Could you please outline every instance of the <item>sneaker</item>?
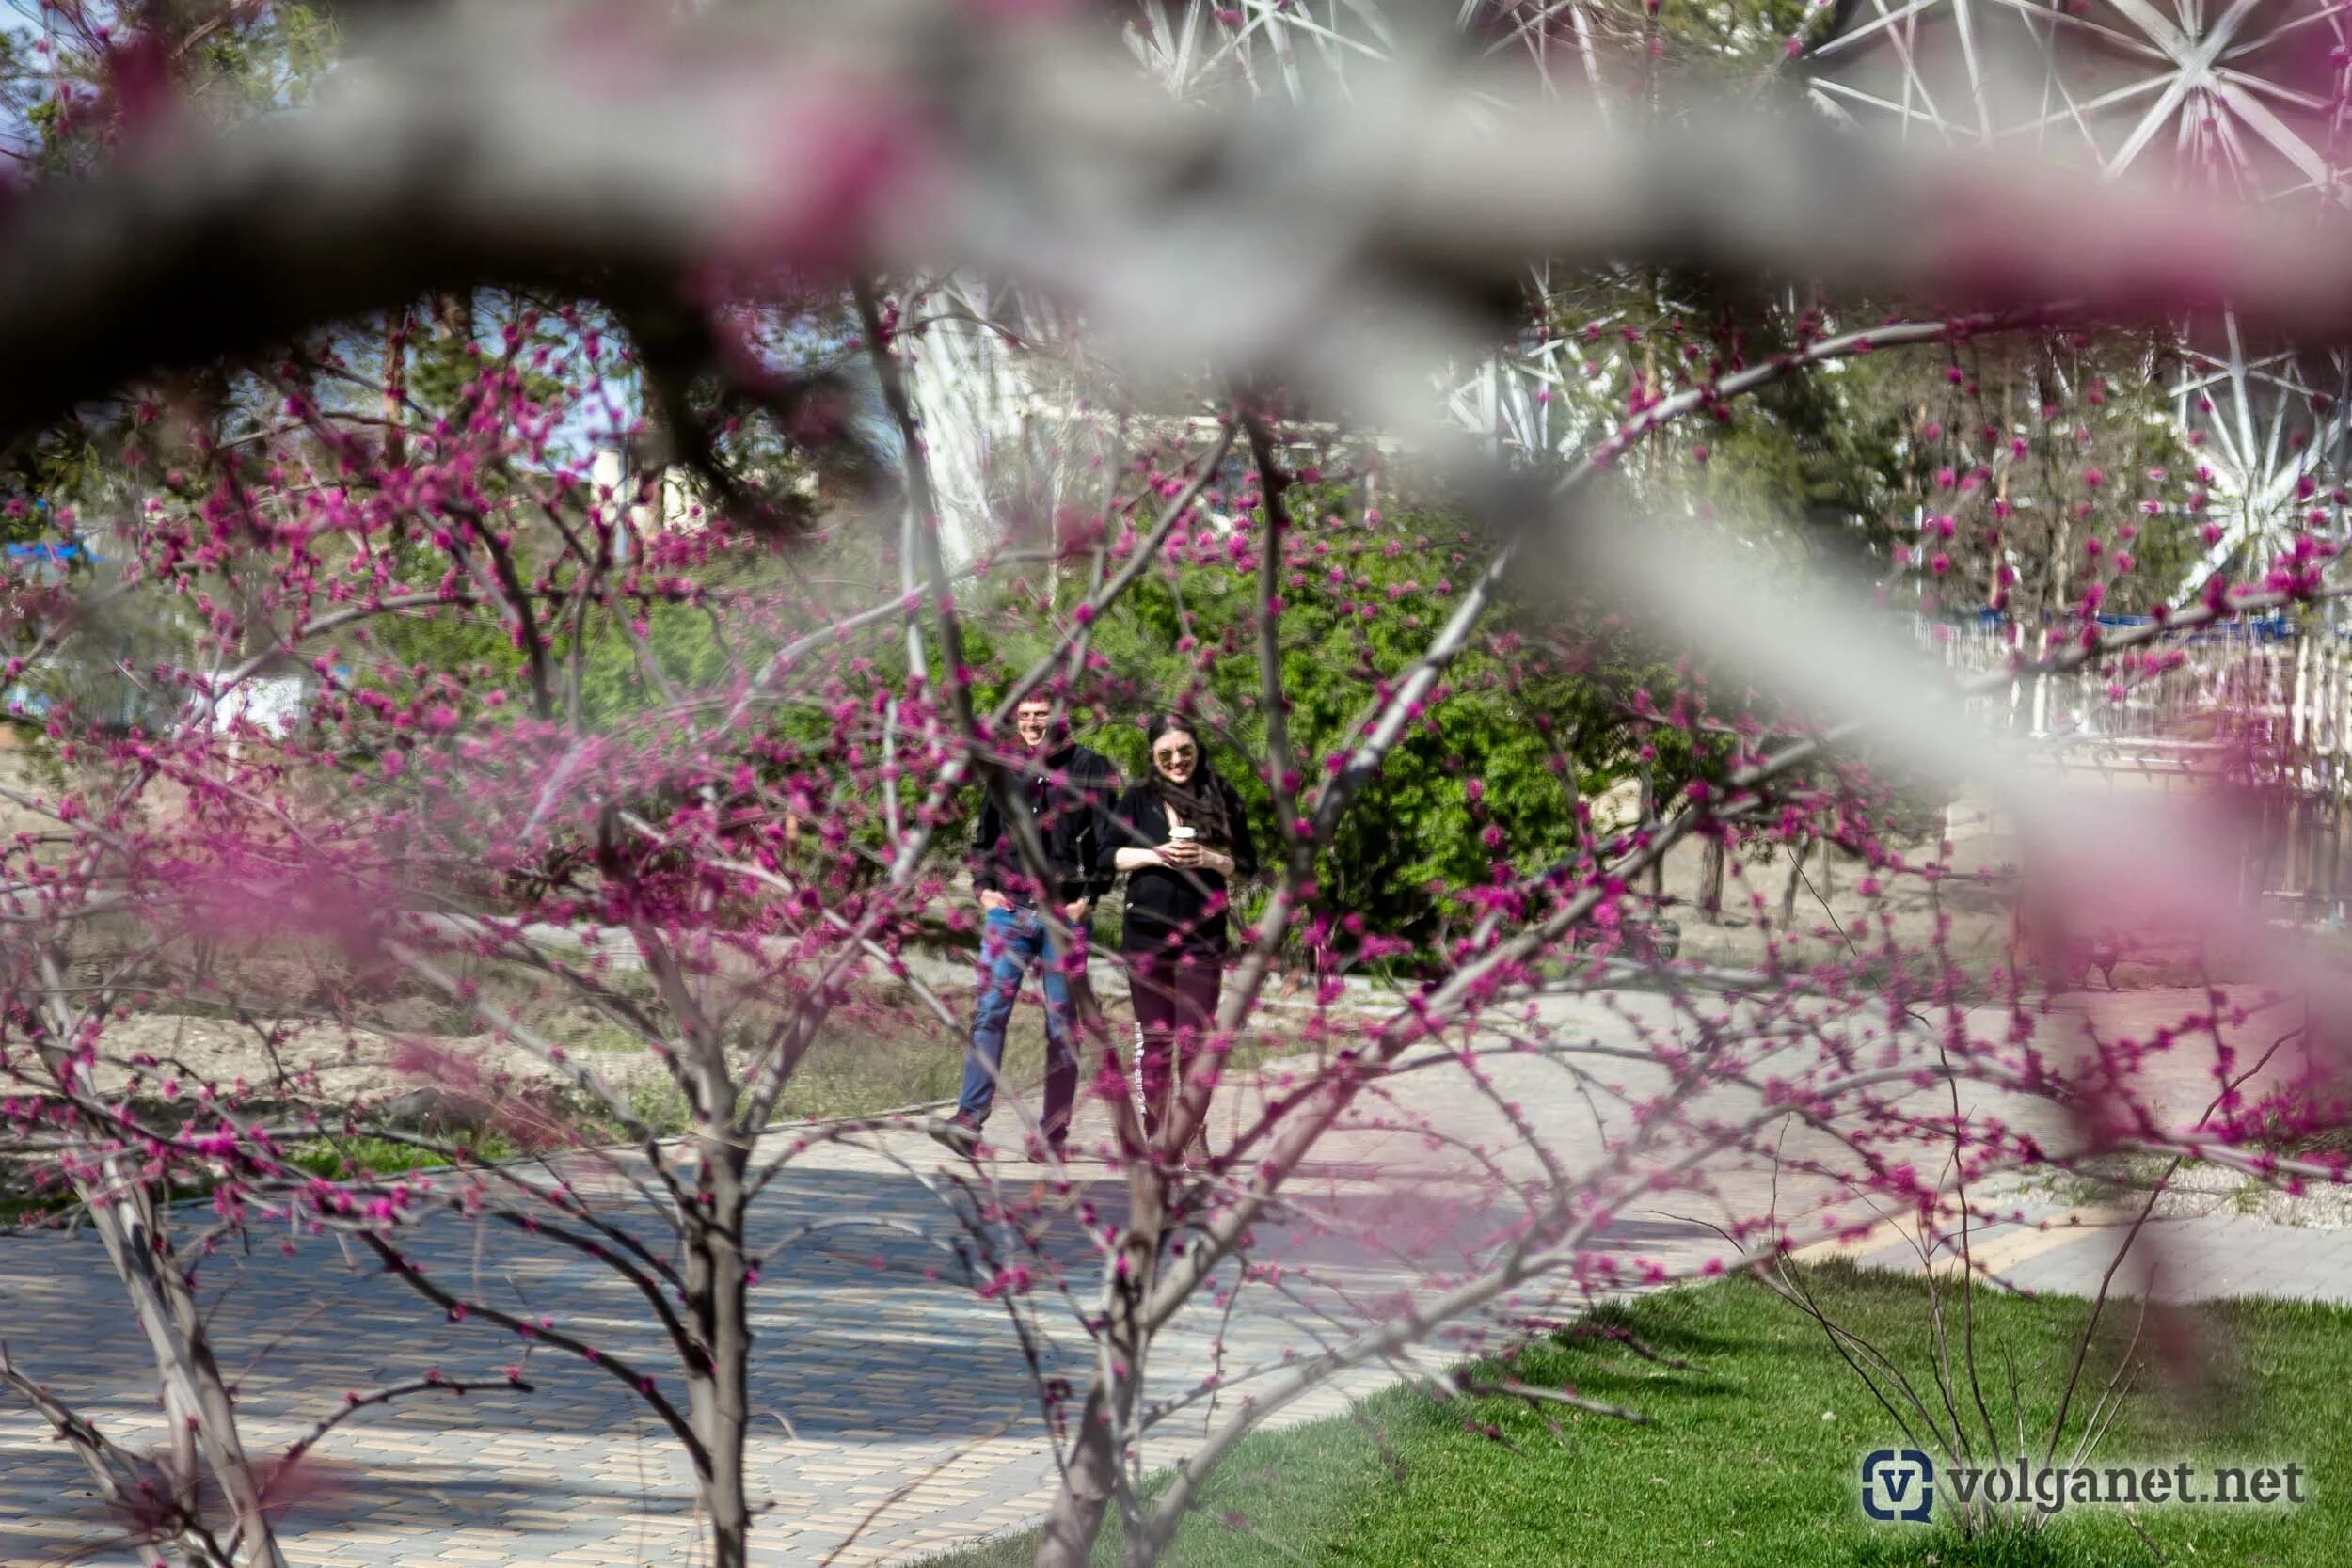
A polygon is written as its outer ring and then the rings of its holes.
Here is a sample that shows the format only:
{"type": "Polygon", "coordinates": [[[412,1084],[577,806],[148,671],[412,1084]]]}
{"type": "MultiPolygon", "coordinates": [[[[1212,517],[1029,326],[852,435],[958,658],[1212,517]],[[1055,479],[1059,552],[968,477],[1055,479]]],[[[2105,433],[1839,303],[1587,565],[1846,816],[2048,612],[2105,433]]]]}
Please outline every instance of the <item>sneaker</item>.
{"type": "Polygon", "coordinates": [[[980,1125],[961,1113],[949,1117],[933,1117],[926,1125],[926,1131],[933,1139],[963,1157],[971,1158],[980,1146],[980,1125]]]}

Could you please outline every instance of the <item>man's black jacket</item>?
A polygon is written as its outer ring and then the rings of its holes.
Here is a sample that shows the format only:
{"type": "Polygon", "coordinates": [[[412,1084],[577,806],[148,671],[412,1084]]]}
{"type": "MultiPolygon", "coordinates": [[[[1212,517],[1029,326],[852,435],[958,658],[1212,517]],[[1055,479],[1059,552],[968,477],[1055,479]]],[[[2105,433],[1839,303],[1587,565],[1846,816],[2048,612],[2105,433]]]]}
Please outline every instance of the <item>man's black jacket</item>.
{"type": "MultiPolygon", "coordinates": [[[[1120,790],[1119,774],[1105,758],[1083,746],[1069,742],[1006,782],[1036,824],[1055,882],[1056,902],[1100,901],[1115,881],[1114,837],[1107,825],[1107,814],[1120,790]]],[[[1034,880],[1022,858],[1016,834],[1007,830],[993,789],[987,792],[974,841],[973,870],[975,891],[999,890],[1022,904],[1034,902],[1034,880]]]]}

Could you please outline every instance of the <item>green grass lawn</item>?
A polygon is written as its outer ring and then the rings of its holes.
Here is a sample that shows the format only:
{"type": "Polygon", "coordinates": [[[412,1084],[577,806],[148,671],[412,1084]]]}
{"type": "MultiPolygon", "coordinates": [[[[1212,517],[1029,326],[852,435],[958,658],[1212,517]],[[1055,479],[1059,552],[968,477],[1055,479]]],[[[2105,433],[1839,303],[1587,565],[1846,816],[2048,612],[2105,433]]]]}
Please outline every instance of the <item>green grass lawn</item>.
{"type": "MultiPolygon", "coordinates": [[[[1601,1336],[1545,1342],[1521,1356],[1516,1377],[1640,1408],[1651,1425],[1495,1399],[1443,1403],[1397,1388],[1365,1402],[1357,1418],[1326,1419],[1250,1439],[1227,1461],[1180,1537],[1171,1560],[1190,1565],[1457,1565],[1680,1568],[1690,1564],[1839,1564],[1965,1568],[2174,1563],[2337,1565],[2352,1559],[2352,1312],[2267,1301],[2231,1303],[2193,1313],[2199,1386],[2164,1386],[2153,1366],[2092,1462],[2303,1463],[2311,1473],[2301,1509],[2197,1506],[2139,1509],[2151,1550],[2117,1509],[2069,1509],[2039,1533],[1961,1539],[1939,1506],[1933,1524],[1871,1523],[1859,1510],[1857,1476],[1865,1451],[1900,1443],[1899,1432],[1807,1320],[1756,1283],[1742,1280],[1645,1297],[1617,1319],[1645,1346],[1688,1366],[1649,1361],[1601,1336]]],[[[2088,1302],[2065,1297],[2030,1300],[1979,1293],[1978,1326],[1987,1401],[2002,1432],[2046,1433],[2088,1302]],[[2012,1412],[2006,1356],[2014,1356],[2020,1396],[2012,1412]]],[[[1932,1339],[1920,1280],[1831,1266],[1807,1275],[1832,1315],[1894,1354],[1923,1391],[1932,1339]]],[[[1012,1536],[927,1560],[927,1568],[1007,1568],[1030,1561],[1035,1536],[1012,1536]]],[[[2117,1347],[2093,1348],[2093,1375],[2069,1420],[2104,1384],[2117,1347]]],[[[2107,1309],[2128,1332],[2132,1307],[2107,1309]]]]}

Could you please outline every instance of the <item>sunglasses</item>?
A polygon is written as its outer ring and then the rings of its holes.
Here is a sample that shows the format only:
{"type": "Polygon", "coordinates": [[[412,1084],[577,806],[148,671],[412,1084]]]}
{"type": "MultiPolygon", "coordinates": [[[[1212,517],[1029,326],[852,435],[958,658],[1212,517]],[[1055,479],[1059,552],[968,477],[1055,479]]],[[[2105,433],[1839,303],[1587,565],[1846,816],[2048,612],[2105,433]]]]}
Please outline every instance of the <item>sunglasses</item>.
{"type": "Polygon", "coordinates": [[[1197,749],[1190,746],[1153,750],[1152,756],[1156,761],[1172,763],[1192,760],[1197,756],[1197,749]]]}

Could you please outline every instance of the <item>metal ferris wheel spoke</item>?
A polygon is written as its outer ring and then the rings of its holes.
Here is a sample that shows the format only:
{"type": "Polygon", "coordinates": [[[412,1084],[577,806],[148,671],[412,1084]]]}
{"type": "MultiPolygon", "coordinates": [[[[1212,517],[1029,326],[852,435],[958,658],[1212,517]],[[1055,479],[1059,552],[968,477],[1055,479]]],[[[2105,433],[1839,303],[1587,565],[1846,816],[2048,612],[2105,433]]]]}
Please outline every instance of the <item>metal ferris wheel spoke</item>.
{"type": "Polygon", "coordinates": [[[2225,316],[2224,320],[2229,354],[2229,382],[2241,441],[2238,450],[2242,467],[2249,467],[2254,445],[2252,404],[2248,396],[2248,364],[2239,326],[2233,316],[2225,316]]]}
{"type": "Polygon", "coordinates": [[[1966,129],[1935,116],[1931,109],[1904,104],[1845,83],[1824,81],[1815,84],[1816,90],[1830,93],[1885,112],[1906,122],[1915,122],[1933,127],[1954,136],[1963,133],[1966,129]]]}
{"type": "Polygon", "coordinates": [[[2247,19],[2255,9],[2261,0],[2233,0],[2233,6],[2203,35],[2197,47],[2197,55],[2201,68],[2208,69],[2236,38],[2247,19]]]}
{"type": "MultiPolygon", "coordinates": [[[[2258,472],[2268,477],[2255,495],[2265,511],[2279,504],[2291,496],[2295,482],[2299,476],[2300,461],[2291,459],[2282,468],[2281,458],[2287,449],[2287,421],[2295,401],[2290,395],[2269,399],[2268,418],[2264,428],[2261,464],[2258,472]]],[[[2242,405],[2251,411],[2251,403],[2241,385],[2242,405]]]]}
{"type": "Polygon", "coordinates": [[[2233,4],[2202,38],[2193,40],[2181,33],[2146,0],[2109,0],[2119,10],[2136,22],[2172,56],[2174,71],[2158,103],[2150,109],[2108,162],[2109,176],[2124,172],[2197,87],[2206,85],[2212,61],[2227,45],[2257,0],[2233,0],[2233,4]]]}
{"type": "Polygon", "coordinates": [[[2265,438],[2264,472],[2272,476],[2260,498],[2265,510],[2283,507],[2291,503],[2297,483],[2302,476],[2305,459],[2291,451],[2288,439],[2287,421],[2291,400],[2281,398],[2275,404],[2265,438]]]}
{"type": "Polygon", "coordinates": [[[2176,63],[2189,55],[2195,47],[2192,40],[2147,0],[2106,0],[2109,5],[2138,26],[2142,33],[2176,63]]]}
{"type": "Polygon", "coordinates": [[[2182,154],[2181,168],[2203,171],[2205,184],[2216,186],[2227,185],[2226,196],[2241,199],[2247,195],[2247,150],[2233,130],[2228,116],[2207,93],[2193,91],[2180,117],[2182,154]]]}
{"type": "Polygon", "coordinates": [[[2292,108],[2317,113],[2328,111],[2329,105],[2328,101],[2252,73],[2220,67],[2212,73],[2216,83],[2225,82],[2249,92],[2280,102],[2292,108]]]}
{"type": "MultiPolygon", "coordinates": [[[[1903,25],[1890,33],[1890,41],[1903,71],[1903,92],[1907,107],[1915,93],[1926,111],[1923,117],[1906,114],[1904,121],[1906,130],[1915,117],[1950,132],[1952,128],[1937,108],[1917,57],[1917,16],[1915,12],[1904,20],[1903,25]]],[[[1955,7],[1964,7],[1969,0],[1950,0],[1955,7]]]]}
{"type": "MultiPolygon", "coordinates": [[[[1579,45],[1579,50],[1589,85],[1597,88],[1602,85],[1589,17],[1585,8],[1579,6],[1572,10],[1579,45]]],[[[1605,94],[1597,93],[1594,102],[1601,105],[1602,122],[1605,128],[1613,130],[1613,121],[1606,105],[1605,94]]]]}
{"type": "Polygon", "coordinates": [[[2324,192],[2330,184],[2330,171],[2319,153],[2249,92],[2217,76],[2208,86],[2212,95],[2324,192]]]}
{"type": "Polygon", "coordinates": [[[1359,16],[1380,49],[1393,56],[1397,41],[1390,24],[1381,7],[1367,0],[1337,0],[1337,5],[1359,16]]]}
{"type": "MultiPolygon", "coordinates": [[[[1956,11],[1969,4],[1969,0],[1907,0],[1892,8],[1883,0],[1872,0],[1876,15],[1846,32],[1819,45],[1812,53],[1817,64],[1843,54],[1860,55],[1874,41],[1893,56],[1900,71],[1900,103],[1893,102],[1871,89],[1816,73],[1809,84],[1816,95],[1843,93],[1897,116],[1905,135],[1915,124],[1935,128],[1948,140],[1963,139],[1982,134],[1945,118],[1917,56],[1918,26],[1921,17],[1932,17],[1947,8],[1956,11]]],[[[1972,88],[1980,123],[1984,121],[1982,93],[1972,88]]]]}
{"type": "Polygon", "coordinates": [[[2155,91],[2163,86],[2162,78],[2143,78],[2077,103],[2067,91],[2062,82],[2054,81],[2048,85],[2068,105],[2063,113],[2042,113],[2018,126],[1995,134],[2002,138],[2020,136],[2027,133],[2043,131],[2054,125],[2073,124],[2084,133],[2087,143],[2095,150],[2097,144],[2088,118],[2155,91]]]}
{"type": "Polygon", "coordinates": [[[2028,25],[2052,33],[2062,27],[2085,33],[2098,40],[2156,64],[2170,58],[2164,50],[2147,39],[2074,13],[2031,0],[1988,0],[1992,4],[2010,10],[2028,25]]]}
{"type": "Polygon", "coordinates": [[[2192,79],[2185,74],[2175,74],[2164,80],[2162,94],[2157,103],[2149,109],[2107,162],[2106,172],[2110,179],[2125,172],[2182,106],[2192,87],[2192,79]]]}
{"type": "Polygon", "coordinates": [[[1166,62],[1158,72],[1169,88],[1179,96],[1186,95],[1196,68],[1193,57],[1198,40],[1200,13],[1196,6],[1187,5],[1183,8],[1184,24],[1180,29],[1171,24],[1162,0],[1144,0],[1145,27],[1139,31],[1131,27],[1127,36],[1131,46],[1151,66],[1155,59],[1166,62]]]}
{"type": "Polygon", "coordinates": [[[1874,0],[1878,14],[1872,19],[1820,43],[1811,52],[1816,59],[1829,58],[1840,53],[1857,52],[1900,23],[1939,9],[1952,0],[1909,0],[1890,11],[1883,0],[1874,0]]]}
{"type": "MultiPolygon", "coordinates": [[[[1489,57],[1525,43],[1538,51],[1548,42],[1548,24],[1565,13],[1572,13],[1580,33],[1586,32],[1583,15],[1584,0],[1549,0],[1530,14],[1514,18],[1510,27],[1499,37],[1489,40],[1482,53],[1489,57]]],[[[1458,25],[1465,31],[1475,23],[1477,12],[1483,8],[1482,0],[1466,0],[1458,25]]]]}
{"type": "Polygon", "coordinates": [[[1389,58],[1393,40],[1384,37],[1375,43],[1349,36],[1334,24],[1317,22],[1311,15],[1284,5],[1282,0],[1242,0],[1245,7],[1254,13],[1234,35],[1237,42],[1253,31],[1262,32],[1278,47],[1288,47],[1282,35],[1295,31],[1375,61],[1389,58]]]}
{"type": "MultiPolygon", "coordinates": [[[[1509,49],[1531,34],[1538,34],[1553,19],[1578,7],[1580,0],[1548,0],[1523,14],[1515,7],[1509,26],[1499,35],[1488,40],[1482,53],[1490,55],[1509,49]]],[[[1480,0],[1466,0],[1457,17],[1457,30],[1466,33],[1477,23],[1479,13],[1484,8],[1480,0]]]]}
{"type": "Polygon", "coordinates": [[[1977,107],[1979,135],[1989,139],[1992,134],[1991,110],[1979,64],[1972,21],[1973,8],[1963,0],[1954,8],[1957,34],[1970,98],[1977,107]]]}
{"type": "Polygon", "coordinates": [[[2263,36],[2238,44],[2224,53],[2220,58],[2229,61],[2258,51],[2306,27],[2325,23],[2333,23],[2352,12],[2352,7],[2344,4],[2333,4],[2279,24],[2263,36]]]}
{"type": "MultiPolygon", "coordinates": [[[[2093,157],[2099,154],[2098,139],[2088,116],[2102,104],[2095,101],[2090,106],[2078,103],[2058,66],[2054,27],[2047,19],[2059,13],[2037,11],[2031,8],[2018,7],[2019,17],[2042,61],[2042,113],[2031,127],[2037,146],[2043,144],[2043,133],[2054,123],[2072,123],[2093,157]],[[2054,98],[2065,106],[2063,116],[2052,116],[2050,106],[2054,98]]],[[[2153,81],[2125,88],[2125,97],[2153,87],[2153,81]]]]}

